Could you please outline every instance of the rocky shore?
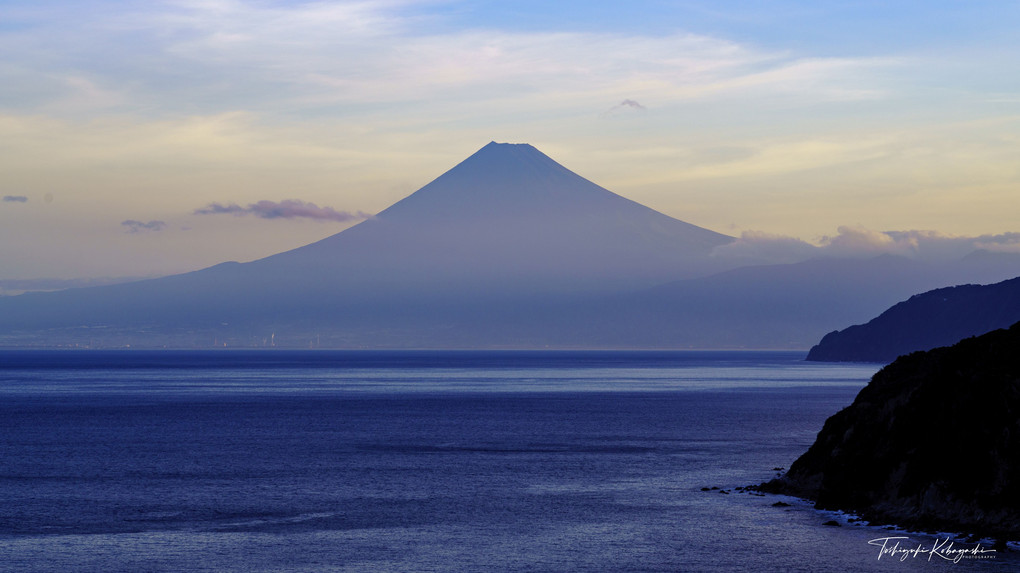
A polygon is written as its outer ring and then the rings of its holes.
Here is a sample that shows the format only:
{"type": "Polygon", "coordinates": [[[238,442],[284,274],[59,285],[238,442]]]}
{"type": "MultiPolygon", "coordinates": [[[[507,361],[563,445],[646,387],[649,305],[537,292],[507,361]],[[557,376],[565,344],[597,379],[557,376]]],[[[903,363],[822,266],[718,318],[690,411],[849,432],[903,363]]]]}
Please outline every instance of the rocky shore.
{"type": "Polygon", "coordinates": [[[836,509],[854,512],[873,523],[894,523],[911,529],[953,531],[1011,540],[1020,539],[1020,322],[1011,327],[964,340],[955,345],[902,356],[878,372],[850,406],[829,418],[811,448],[794,463],[787,473],[759,487],[761,491],[787,494],[814,500],[818,509],[836,509]]]}

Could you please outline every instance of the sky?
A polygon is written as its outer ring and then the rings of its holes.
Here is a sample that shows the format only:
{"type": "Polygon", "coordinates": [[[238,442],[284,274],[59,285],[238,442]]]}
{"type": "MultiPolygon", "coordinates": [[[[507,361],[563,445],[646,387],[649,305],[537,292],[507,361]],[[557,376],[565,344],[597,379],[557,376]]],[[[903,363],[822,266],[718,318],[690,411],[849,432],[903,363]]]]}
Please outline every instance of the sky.
{"type": "Polygon", "coordinates": [[[491,141],[531,143],[563,165],[610,190],[682,220],[740,238],[734,249],[816,247],[848,253],[911,252],[932,244],[1020,251],[1020,1],[658,1],[475,2],[450,0],[308,1],[188,0],[180,1],[0,0],[0,279],[143,277],[190,271],[228,260],[247,261],[299,246],[343,230],[410,194],[491,141]]]}

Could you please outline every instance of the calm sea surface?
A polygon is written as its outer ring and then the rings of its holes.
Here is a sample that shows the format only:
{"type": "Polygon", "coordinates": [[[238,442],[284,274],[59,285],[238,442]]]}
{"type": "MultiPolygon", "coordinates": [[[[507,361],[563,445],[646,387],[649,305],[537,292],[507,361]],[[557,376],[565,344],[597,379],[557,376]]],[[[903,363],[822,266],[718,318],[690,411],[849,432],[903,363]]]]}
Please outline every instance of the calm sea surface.
{"type": "Polygon", "coordinates": [[[938,556],[882,556],[872,540],[897,535],[903,548],[930,547],[946,538],[854,524],[795,499],[735,492],[734,487],[767,481],[811,445],[824,419],[850,403],[878,366],[804,363],[800,353],[722,352],[43,352],[0,352],[0,571],[1018,571],[1017,552],[953,563],[938,556]],[[844,523],[841,527],[822,526],[830,518],[844,523]]]}

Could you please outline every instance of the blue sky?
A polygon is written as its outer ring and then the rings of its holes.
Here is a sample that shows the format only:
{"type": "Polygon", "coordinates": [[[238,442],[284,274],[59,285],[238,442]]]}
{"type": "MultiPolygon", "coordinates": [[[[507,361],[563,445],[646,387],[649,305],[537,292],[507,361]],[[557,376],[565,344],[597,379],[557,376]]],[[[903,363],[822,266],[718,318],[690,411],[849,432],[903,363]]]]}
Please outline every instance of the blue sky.
{"type": "Polygon", "coordinates": [[[456,1],[298,2],[203,0],[160,2],[86,2],[0,2],[0,196],[26,198],[0,202],[0,279],[166,274],[233,260],[251,260],[332,234],[414,191],[491,140],[531,143],[582,176],[679,219],[747,239],[795,237],[820,246],[834,241],[909,252],[901,237],[948,237],[1013,250],[1020,202],[1020,2],[460,2],[456,1]],[[238,208],[208,215],[210,203],[238,208]]]}

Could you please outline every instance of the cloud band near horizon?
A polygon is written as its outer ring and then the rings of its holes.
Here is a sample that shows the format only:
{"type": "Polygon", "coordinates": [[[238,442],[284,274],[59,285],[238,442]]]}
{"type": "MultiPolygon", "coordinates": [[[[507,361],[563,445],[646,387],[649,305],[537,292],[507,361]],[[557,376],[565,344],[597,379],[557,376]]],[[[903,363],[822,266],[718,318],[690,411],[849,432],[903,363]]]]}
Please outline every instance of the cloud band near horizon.
{"type": "Polygon", "coordinates": [[[815,245],[797,237],[753,231],[745,231],[733,242],[715,249],[712,255],[721,258],[745,258],[771,262],[776,264],[793,263],[821,256],[843,258],[854,258],[893,255],[921,260],[938,261],[957,260],[977,251],[1005,253],[1020,253],[1020,233],[1012,232],[974,236],[962,236],[928,230],[887,231],[881,232],[857,226],[839,226],[836,235],[821,237],[815,245]]]}

